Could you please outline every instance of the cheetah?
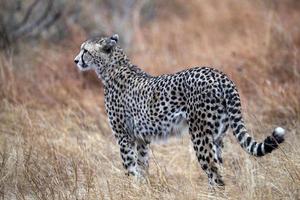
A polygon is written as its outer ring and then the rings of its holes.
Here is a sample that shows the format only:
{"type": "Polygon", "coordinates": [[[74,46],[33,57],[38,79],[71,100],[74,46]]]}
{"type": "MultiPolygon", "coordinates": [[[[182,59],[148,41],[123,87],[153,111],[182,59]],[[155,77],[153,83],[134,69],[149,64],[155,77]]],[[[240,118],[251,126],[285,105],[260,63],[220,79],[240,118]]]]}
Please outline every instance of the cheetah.
{"type": "Polygon", "coordinates": [[[133,64],[118,44],[119,38],[117,34],[109,37],[100,37],[87,40],[81,46],[80,52],[74,60],[80,70],[94,70],[104,85],[105,107],[111,128],[120,148],[120,153],[126,173],[139,177],[144,177],[148,171],[149,143],[159,139],[167,139],[172,136],[180,135],[184,130],[188,130],[200,166],[207,173],[209,186],[224,186],[224,182],[218,170],[218,165],[223,163],[221,155],[223,144],[223,139],[229,127],[230,127],[239,144],[245,151],[254,156],[260,157],[272,152],[278,145],[284,141],[285,130],[280,127],[275,128],[271,136],[266,137],[263,142],[257,142],[248,133],[242,116],[240,99],[238,91],[234,83],[223,73],[215,69],[207,67],[195,67],[172,74],[156,76],[150,75],[133,64]]]}

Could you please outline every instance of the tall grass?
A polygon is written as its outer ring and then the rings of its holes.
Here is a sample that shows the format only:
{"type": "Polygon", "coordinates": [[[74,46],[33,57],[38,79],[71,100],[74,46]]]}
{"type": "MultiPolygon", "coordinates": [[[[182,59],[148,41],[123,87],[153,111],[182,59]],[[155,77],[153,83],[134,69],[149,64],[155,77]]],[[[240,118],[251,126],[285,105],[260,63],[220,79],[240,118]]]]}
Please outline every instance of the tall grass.
{"type": "Polygon", "coordinates": [[[234,80],[241,94],[243,110],[248,129],[259,140],[270,134],[274,126],[282,126],[287,129],[286,142],[276,151],[262,158],[257,159],[250,156],[243,151],[229,132],[225,140],[223,174],[226,186],[224,191],[212,191],[208,189],[207,178],[197,163],[188,135],[180,139],[171,139],[167,144],[151,144],[150,174],[147,181],[140,183],[133,178],[125,176],[121,163],[118,147],[111,133],[103,107],[103,95],[101,82],[91,73],[79,73],[73,63],[73,59],[87,35],[79,26],[73,25],[70,36],[61,43],[57,44],[42,41],[35,46],[24,43],[19,45],[19,52],[11,55],[1,52],[0,57],[0,199],[208,199],[300,199],[300,139],[299,135],[300,123],[300,72],[299,63],[300,31],[296,28],[300,18],[298,1],[275,2],[271,1],[207,1],[197,0],[189,1],[177,0],[175,5],[172,1],[166,1],[156,4],[156,17],[148,24],[135,24],[135,32],[130,53],[133,62],[152,74],[171,73],[193,66],[212,66],[225,72],[234,80]]]}

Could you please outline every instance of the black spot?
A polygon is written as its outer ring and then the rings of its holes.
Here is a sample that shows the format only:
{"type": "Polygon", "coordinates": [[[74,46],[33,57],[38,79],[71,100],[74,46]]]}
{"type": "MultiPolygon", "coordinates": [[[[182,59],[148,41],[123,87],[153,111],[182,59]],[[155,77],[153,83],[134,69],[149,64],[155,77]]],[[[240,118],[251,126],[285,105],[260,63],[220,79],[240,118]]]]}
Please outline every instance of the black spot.
{"type": "Polygon", "coordinates": [[[244,137],[246,133],[244,130],[243,132],[241,132],[238,136],[238,140],[241,141],[244,137]]]}
{"type": "Polygon", "coordinates": [[[241,124],[239,125],[238,126],[236,130],[236,133],[239,133],[240,131],[244,126],[241,124]]]}
{"type": "Polygon", "coordinates": [[[218,127],[220,126],[219,122],[215,122],[215,126],[218,127]]]}
{"type": "Polygon", "coordinates": [[[205,143],[208,144],[209,142],[209,138],[207,136],[205,139],[205,143]]]}
{"type": "Polygon", "coordinates": [[[210,162],[210,158],[208,157],[206,157],[206,160],[209,164],[210,162]]]}
{"type": "Polygon", "coordinates": [[[260,143],[257,148],[257,156],[259,157],[264,155],[262,151],[262,143],[260,143]]]}
{"type": "Polygon", "coordinates": [[[274,139],[275,138],[273,138],[270,136],[268,136],[264,141],[264,145],[265,151],[266,153],[270,153],[272,151],[276,148],[278,147],[278,145],[274,139]]]}
{"type": "Polygon", "coordinates": [[[242,117],[238,117],[234,119],[234,122],[237,123],[241,121],[242,119],[242,117]]]}
{"type": "Polygon", "coordinates": [[[246,142],[246,147],[248,147],[249,146],[251,141],[251,137],[247,137],[246,142]]]}
{"type": "Polygon", "coordinates": [[[146,154],[146,153],[142,151],[140,151],[140,154],[143,158],[146,154]]]}

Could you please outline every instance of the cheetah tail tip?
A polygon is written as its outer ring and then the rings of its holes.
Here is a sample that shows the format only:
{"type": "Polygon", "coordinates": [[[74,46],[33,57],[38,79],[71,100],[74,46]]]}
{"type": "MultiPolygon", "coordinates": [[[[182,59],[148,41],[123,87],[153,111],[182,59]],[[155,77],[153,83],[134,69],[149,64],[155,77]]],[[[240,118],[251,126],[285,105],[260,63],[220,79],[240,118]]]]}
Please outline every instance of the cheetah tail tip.
{"type": "Polygon", "coordinates": [[[285,129],[282,128],[282,127],[279,127],[275,128],[275,129],[273,133],[273,136],[276,140],[278,143],[282,143],[284,140],[285,133],[285,129]]]}

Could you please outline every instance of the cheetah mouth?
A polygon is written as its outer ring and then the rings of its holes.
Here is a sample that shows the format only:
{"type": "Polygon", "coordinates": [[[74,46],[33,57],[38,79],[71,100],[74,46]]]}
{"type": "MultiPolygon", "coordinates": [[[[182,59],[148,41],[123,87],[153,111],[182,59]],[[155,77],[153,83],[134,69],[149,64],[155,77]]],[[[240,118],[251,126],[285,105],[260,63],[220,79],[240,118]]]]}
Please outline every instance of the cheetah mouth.
{"type": "Polygon", "coordinates": [[[87,64],[83,62],[81,66],[79,67],[83,68],[87,68],[89,66],[87,64]]]}
{"type": "Polygon", "coordinates": [[[79,70],[83,71],[88,70],[88,65],[84,63],[80,63],[82,64],[77,64],[77,66],[79,69],[79,70]]]}
{"type": "Polygon", "coordinates": [[[88,63],[87,65],[83,59],[81,59],[81,63],[80,61],[77,65],[80,69],[84,70],[84,69],[88,68],[88,63]]]}
{"type": "Polygon", "coordinates": [[[83,62],[78,62],[76,65],[79,70],[83,71],[88,70],[88,64],[87,64],[83,62]]]}

